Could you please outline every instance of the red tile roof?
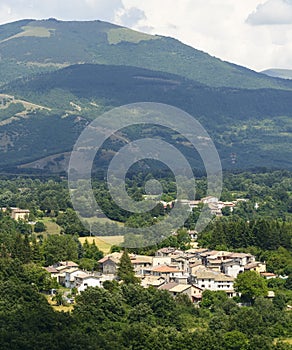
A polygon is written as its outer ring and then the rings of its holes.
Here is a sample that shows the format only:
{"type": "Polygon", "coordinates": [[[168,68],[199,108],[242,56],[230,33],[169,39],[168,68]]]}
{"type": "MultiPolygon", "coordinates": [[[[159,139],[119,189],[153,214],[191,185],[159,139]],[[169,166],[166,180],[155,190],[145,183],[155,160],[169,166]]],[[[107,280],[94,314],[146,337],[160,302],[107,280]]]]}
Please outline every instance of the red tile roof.
{"type": "Polygon", "coordinates": [[[153,272],[170,273],[172,272],[176,272],[180,271],[176,268],[167,266],[158,266],[152,269],[153,272]]]}

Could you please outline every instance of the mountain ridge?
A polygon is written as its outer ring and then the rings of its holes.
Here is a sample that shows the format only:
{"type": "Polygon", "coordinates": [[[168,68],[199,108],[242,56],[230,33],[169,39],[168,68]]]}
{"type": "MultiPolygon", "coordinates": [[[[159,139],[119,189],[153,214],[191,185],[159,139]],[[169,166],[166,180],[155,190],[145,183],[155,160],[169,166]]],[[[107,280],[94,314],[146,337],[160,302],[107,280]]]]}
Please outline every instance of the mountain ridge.
{"type": "MultiPolygon", "coordinates": [[[[61,120],[69,118],[73,128],[79,123],[81,117],[84,121],[93,119],[104,112],[114,107],[136,102],[155,102],[173,105],[184,110],[199,120],[213,139],[219,152],[224,168],[232,168],[230,154],[235,154],[237,159],[237,166],[251,168],[255,166],[285,167],[292,168],[291,157],[291,144],[292,92],[287,90],[269,89],[261,89],[255,90],[243,89],[210,87],[179,76],[162,72],[157,72],[136,67],[84,64],[70,66],[56,71],[9,84],[0,92],[13,95],[29,100],[33,103],[50,109],[50,111],[38,111],[34,117],[35,127],[39,127],[36,120],[38,114],[49,119],[51,114],[60,116],[61,120]],[[270,149],[271,143],[275,149],[270,149]]],[[[62,135],[58,138],[50,134],[49,129],[46,133],[48,138],[53,139],[58,146],[56,153],[68,152],[68,146],[74,144],[74,134],[69,135],[67,141],[63,145],[62,135]]],[[[173,135],[162,132],[156,136],[164,134],[168,142],[174,142],[173,135]]],[[[42,158],[29,159],[27,154],[21,164],[29,163],[42,158]]],[[[192,158],[191,150],[185,147],[184,151],[190,154],[194,165],[197,166],[197,160],[192,158]]],[[[19,155],[10,153],[10,160],[19,155]]],[[[55,154],[51,153],[44,153],[44,157],[55,154]]],[[[10,132],[15,129],[11,126],[10,132]]]]}
{"type": "Polygon", "coordinates": [[[272,77],[284,79],[292,79],[292,69],[276,69],[273,68],[262,71],[261,73],[269,76],[272,77]]]}
{"type": "MultiPolygon", "coordinates": [[[[252,88],[269,88],[292,89],[292,83],[286,82],[280,79],[272,78],[243,67],[213,57],[202,51],[195,49],[172,38],[160,36],[154,36],[102,21],[61,21],[54,19],[47,20],[23,20],[0,26],[0,50],[1,54],[0,69],[3,63],[11,65],[10,71],[15,72],[23,70],[31,74],[31,63],[35,64],[36,73],[46,69],[36,64],[62,64],[91,63],[115,65],[126,65],[162,71],[183,76],[211,86],[222,86],[252,88]]],[[[14,80],[7,78],[1,84],[14,80]]],[[[53,67],[46,67],[50,71],[53,67]]],[[[15,75],[14,79],[20,77],[15,75]]]]}
{"type": "MultiPolygon", "coordinates": [[[[67,22],[49,19],[40,21],[34,20],[24,20],[0,26],[0,121],[0,149],[1,153],[0,168],[40,166],[47,171],[60,168],[58,162],[65,163],[69,153],[82,129],[95,117],[114,107],[134,102],[157,102],[173,105],[186,111],[201,122],[215,143],[225,169],[250,169],[255,167],[292,168],[292,81],[273,78],[218,59],[181,43],[176,39],[142,33],[101,21],[67,22]],[[7,106],[2,96],[11,95],[17,102],[7,106]]],[[[163,137],[188,154],[193,167],[202,165],[184,140],[177,140],[176,135],[153,128],[144,133],[137,130],[124,136],[129,138],[140,135],[150,137],[163,137]]],[[[111,143],[108,152],[99,155],[102,166],[112,156],[118,144],[111,143]]]]}

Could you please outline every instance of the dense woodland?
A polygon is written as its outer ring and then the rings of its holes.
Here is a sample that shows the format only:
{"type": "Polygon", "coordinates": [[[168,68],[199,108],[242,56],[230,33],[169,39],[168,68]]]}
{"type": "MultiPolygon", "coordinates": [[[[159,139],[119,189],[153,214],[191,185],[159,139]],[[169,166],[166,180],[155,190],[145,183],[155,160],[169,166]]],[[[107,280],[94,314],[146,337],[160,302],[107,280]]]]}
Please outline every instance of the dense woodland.
{"type": "MultiPolygon", "coordinates": [[[[291,123],[291,87],[283,90],[266,88],[257,90],[243,89],[241,85],[236,88],[208,86],[197,81],[188,79],[182,76],[131,66],[87,64],[78,64],[55,71],[13,81],[0,89],[0,93],[7,94],[26,101],[49,108],[49,110],[31,110],[26,112],[29,118],[15,120],[11,123],[1,126],[1,133],[10,133],[14,147],[9,147],[0,162],[0,167],[5,168],[34,161],[50,155],[56,155],[70,150],[86,123],[112,108],[141,101],[162,103],[180,108],[196,118],[208,132],[214,141],[223,165],[224,169],[251,169],[261,165],[271,168],[291,168],[291,149],[290,145],[291,123]],[[231,154],[236,154],[236,166],[230,158],[231,154]],[[53,117],[54,123],[50,122],[53,117]],[[39,147],[35,148],[36,143],[39,147]]],[[[202,168],[201,160],[193,149],[173,132],[154,126],[145,129],[150,137],[158,136],[182,150],[193,166],[202,168]]],[[[8,119],[22,107],[16,104],[1,111],[0,118],[8,119]]],[[[138,138],[139,132],[131,133],[127,128],[123,132],[123,136],[131,140],[138,138]]],[[[98,167],[103,166],[107,157],[98,157],[98,167]]],[[[112,143],[108,149],[116,151],[116,144],[112,143]]]]}
{"type": "MultiPolygon", "coordinates": [[[[79,263],[80,267],[89,270],[99,270],[97,261],[104,255],[95,244],[81,244],[77,237],[89,235],[89,228],[82,225],[72,208],[66,181],[59,178],[46,178],[2,177],[0,181],[0,207],[18,207],[31,209],[29,220],[36,222],[33,226],[25,222],[11,220],[8,210],[0,213],[0,297],[1,349],[187,349],[226,350],[288,349],[292,347],[285,341],[292,338],[292,313],[286,310],[286,304],[292,304],[292,215],[291,196],[292,190],[291,173],[286,171],[274,172],[225,174],[222,200],[245,198],[249,200],[236,207],[233,212],[225,210],[222,217],[214,219],[198,238],[200,245],[211,248],[250,252],[262,261],[266,261],[268,270],[288,278],[267,280],[248,273],[243,274],[236,282],[236,289],[242,293],[242,299],[228,299],[225,293],[205,291],[200,307],[196,307],[183,297],[174,299],[166,292],[152,288],[143,289],[132,276],[131,266],[119,272],[121,283],[107,282],[104,289],[90,288],[76,297],[76,304],[70,313],[55,311],[47,302],[45,292],[59,287],[43,268],[61,260],[72,260],[79,263]],[[48,235],[46,231],[47,218],[56,222],[62,229],[61,234],[48,235]],[[273,290],[277,296],[272,300],[265,298],[267,290],[273,290]],[[251,302],[250,306],[239,306],[238,302],[251,302]]],[[[101,223],[96,229],[101,235],[123,234],[123,225],[150,224],[154,214],[162,221],[167,212],[160,207],[152,214],[141,218],[119,211],[112,204],[105,183],[95,178],[94,185],[97,200],[103,199],[105,210],[111,218],[119,221],[119,225],[101,223]]],[[[177,236],[171,236],[155,246],[131,250],[138,253],[153,254],[158,247],[173,246],[183,249],[189,249],[189,239],[185,229],[193,227],[201,208],[193,210],[184,228],[179,229],[177,236]]],[[[137,200],[142,200],[144,193],[143,185],[152,175],[139,173],[128,177],[127,186],[129,194],[137,200]]],[[[165,200],[175,200],[175,183],[171,176],[159,173],[159,178],[163,186],[165,200]]],[[[206,182],[203,176],[197,179],[196,198],[204,197],[206,189],[206,182]]],[[[112,251],[122,249],[113,245],[112,251]]]]}

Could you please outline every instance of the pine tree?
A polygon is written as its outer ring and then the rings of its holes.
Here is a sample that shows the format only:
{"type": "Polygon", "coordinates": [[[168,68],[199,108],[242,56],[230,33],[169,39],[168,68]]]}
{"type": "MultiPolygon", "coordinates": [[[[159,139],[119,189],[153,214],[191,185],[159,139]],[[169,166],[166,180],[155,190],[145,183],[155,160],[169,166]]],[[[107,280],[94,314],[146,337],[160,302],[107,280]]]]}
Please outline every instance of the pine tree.
{"type": "Polygon", "coordinates": [[[43,259],[40,247],[40,245],[37,241],[35,237],[32,238],[31,249],[31,260],[35,263],[41,263],[43,259]]]}
{"type": "Polygon", "coordinates": [[[125,249],[121,257],[117,273],[118,278],[127,284],[133,284],[138,283],[138,279],[135,276],[134,268],[132,264],[128,253],[125,249]]]}
{"type": "Polygon", "coordinates": [[[32,256],[31,248],[28,236],[26,233],[23,240],[23,262],[25,263],[29,263],[31,260],[31,254],[32,256]]]}

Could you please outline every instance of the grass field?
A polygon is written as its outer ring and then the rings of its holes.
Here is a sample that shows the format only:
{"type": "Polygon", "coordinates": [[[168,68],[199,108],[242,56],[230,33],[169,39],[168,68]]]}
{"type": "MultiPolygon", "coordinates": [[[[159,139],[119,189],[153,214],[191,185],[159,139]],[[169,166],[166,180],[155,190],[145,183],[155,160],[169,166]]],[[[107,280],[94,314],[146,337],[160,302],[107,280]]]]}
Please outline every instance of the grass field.
{"type": "Polygon", "coordinates": [[[52,300],[52,297],[50,296],[46,296],[46,298],[48,302],[53,308],[55,311],[64,312],[71,312],[73,310],[74,306],[72,305],[65,306],[61,305],[60,306],[56,305],[56,302],[52,300]]]}
{"type": "Polygon", "coordinates": [[[114,29],[110,29],[107,34],[107,36],[109,44],[114,45],[112,44],[117,44],[123,41],[129,42],[138,43],[143,40],[154,40],[158,38],[158,37],[143,33],[142,33],[132,30],[125,28],[116,28],[114,29]]]}
{"type": "Polygon", "coordinates": [[[92,243],[94,240],[96,245],[104,254],[108,254],[110,251],[112,245],[118,245],[122,243],[124,239],[124,237],[122,236],[112,236],[92,237],[88,236],[86,237],[80,237],[79,240],[83,245],[86,239],[90,243],[92,243]]]}
{"type": "Polygon", "coordinates": [[[44,223],[46,227],[46,233],[49,234],[60,234],[61,229],[60,226],[55,223],[51,218],[46,217],[41,220],[38,220],[44,223]]]}
{"type": "Polygon", "coordinates": [[[30,26],[26,26],[22,27],[22,29],[23,31],[17,34],[5,39],[1,41],[1,43],[12,39],[28,36],[31,37],[47,37],[47,38],[51,36],[51,31],[54,31],[54,29],[49,29],[44,27],[30,26]]]}
{"type": "MultiPolygon", "coordinates": [[[[94,217],[90,217],[92,218],[87,218],[83,220],[87,222],[90,224],[97,223],[101,223],[103,224],[108,223],[112,223],[113,221],[105,217],[106,218],[100,217],[102,218],[94,217]]],[[[124,223],[116,221],[114,221],[117,225],[122,226],[124,226],[124,223]]]]}

